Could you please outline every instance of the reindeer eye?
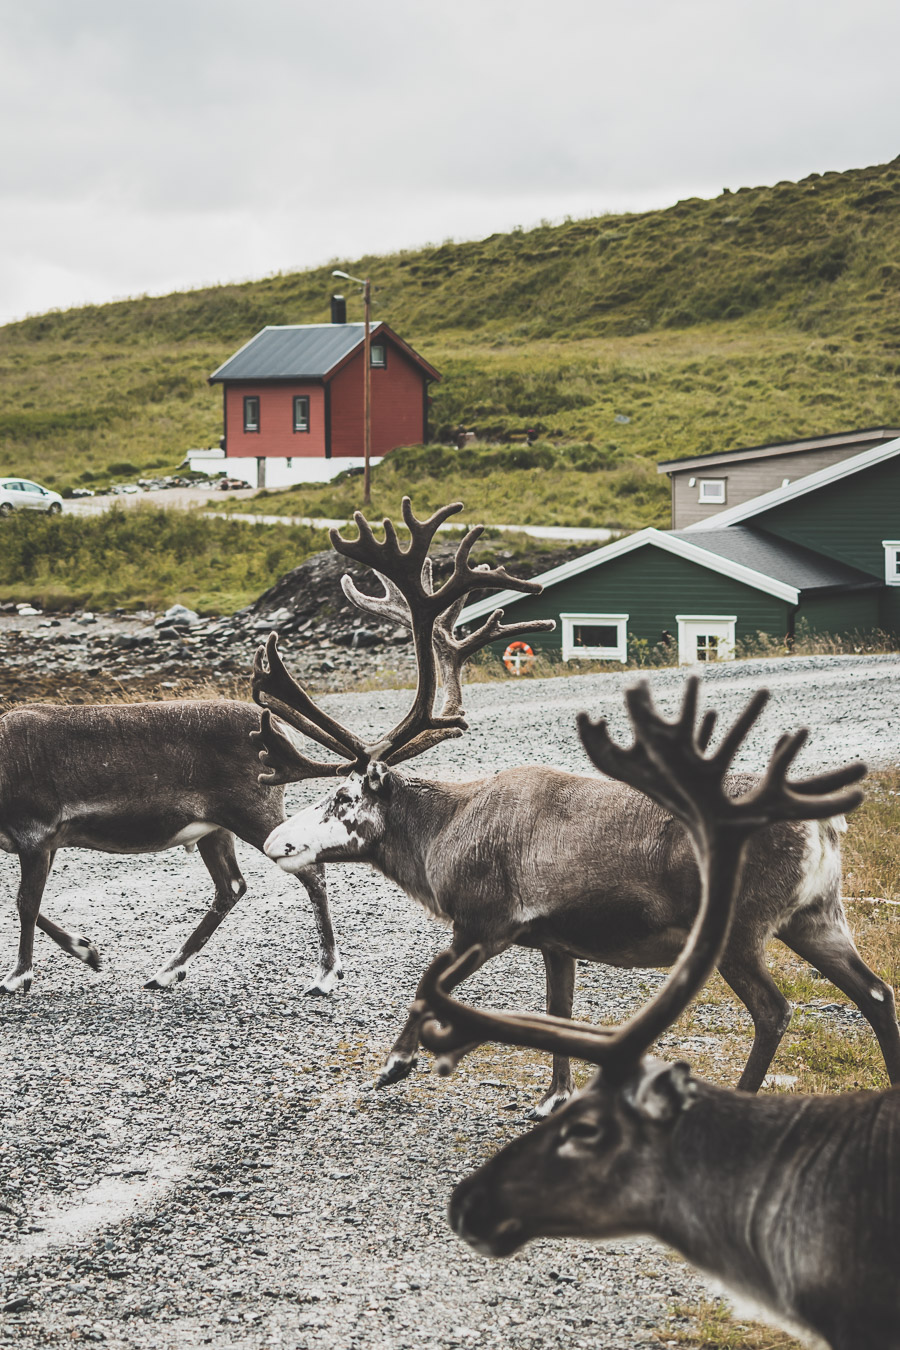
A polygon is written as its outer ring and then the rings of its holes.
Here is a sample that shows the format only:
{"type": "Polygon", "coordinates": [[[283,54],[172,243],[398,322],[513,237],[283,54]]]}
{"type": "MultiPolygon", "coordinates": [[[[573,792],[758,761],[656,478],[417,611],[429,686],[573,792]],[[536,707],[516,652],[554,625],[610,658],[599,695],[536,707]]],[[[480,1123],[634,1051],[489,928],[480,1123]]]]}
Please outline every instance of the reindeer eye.
{"type": "Polygon", "coordinates": [[[560,1133],[560,1146],[570,1141],[598,1142],[605,1133],[600,1123],[587,1120],[578,1120],[570,1122],[560,1133]]]}

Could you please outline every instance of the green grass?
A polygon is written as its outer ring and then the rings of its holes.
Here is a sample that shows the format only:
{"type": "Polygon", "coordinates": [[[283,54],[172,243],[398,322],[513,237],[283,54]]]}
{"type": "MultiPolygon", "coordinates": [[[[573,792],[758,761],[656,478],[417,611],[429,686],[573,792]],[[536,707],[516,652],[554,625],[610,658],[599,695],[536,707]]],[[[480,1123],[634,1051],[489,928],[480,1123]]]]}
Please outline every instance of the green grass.
{"type": "Polygon", "coordinates": [[[251,602],[278,578],[312,554],[329,547],[326,533],[301,526],[274,527],[210,518],[198,512],[160,510],[150,505],[113,510],[95,517],[62,516],[51,518],[35,513],[17,513],[0,524],[0,599],[32,602],[49,609],[90,608],[161,609],[178,601],[204,613],[230,612],[251,602]]]}
{"type": "MultiPolygon", "coordinates": [[[[37,316],[0,329],[0,442],[3,466],[61,488],[147,470],[173,468],[190,446],[216,444],[221,433],[221,394],[206,385],[206,376],[264,324],[326,321],[333,263],[374,279],[376,310],[445,374],[433,391],[432,428],[440,440],[457,424],[474,425],[489,442],[529,425],[551,447],[570,444],[574,452],[520,468],[488,451],[423,461],[421,450],[376,474],[376,492],[391,503],[413,481],[426,498],[448,499],[443,483],[464,497],[470,510],[498,524],[534,518],[631,526],[666,522],[666,479],[654,476],[656,459],[895,421],[900,324],[900,160],[890,164],[681,202],[667,210],[578,221],[376,258],[338,259],[321,268],[262,280],[37,316]]],[[[308,511],[342,515],[359,503],[360,483],[302,493],[308,511]]]]}
{"type": "Polygon", "coordinates": [[[656,1335],[662,1345],[692,1347],[696,1350],[801,1350],[801,1344],[786,1334],[762,1324],[735,1318],[726,1303],[720,1300],[705,1300],[696,1305],[676,1305],[671,1309],[667,1324],[657,1330],[656,1335]]]}

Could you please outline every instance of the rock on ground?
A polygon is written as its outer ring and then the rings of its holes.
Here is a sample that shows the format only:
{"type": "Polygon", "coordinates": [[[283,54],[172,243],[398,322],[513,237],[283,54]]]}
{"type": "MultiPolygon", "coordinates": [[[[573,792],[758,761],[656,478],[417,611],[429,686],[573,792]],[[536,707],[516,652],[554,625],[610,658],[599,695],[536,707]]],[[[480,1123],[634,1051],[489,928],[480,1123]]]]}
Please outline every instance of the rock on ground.
{"type": "MultiPolygon", "coordinates": [[[[45,911],[99,943],[106,964],[98,976],[68,959],[39,934],[34,989],[0,1004],[0,1347],[33,1347],[83,1341],[146,1350],[389,1347],[393,1350],[499,1347],[649,1350],[672,1305],[696,1303],[704,1288],[688,1267],[651,1243],[535,1242],[509,1262],[490,1262],[458,1242],[445,1221],[450,1187],[506,1140],[529,1128],[524,1113],[540,1094],[548,1069],[539,1055],[487,1047],[470,1058],[453,1080],[437,1079],[424,1063],[411,1079],[377,1094],[370,1086],[426,962],[443,943],[443,930],[368,867],[331,866],[328,883],[348,976],[332,1001],[308,1000],[301,991],[315,964],[314,926],[299,886],[255,852],[239,847],[250,890],[181,983],[168,993],[145,993],[142,982],[191,929],[211,898],[208,879],[197,853],[118,857],[79,850],[61,851],[48,888],[45,911]]],[[[897,761],[900,691],[895,658],[820,658],[720,666],[709,671],[703,695],[730,720],[762,681],[773,687],[773,699],[741,757],[743,766],[759,768],[779,732],[806,722],[813,731],[801,765],[807,772],[859,754],[881,765],[897,761]]],[[[425,775],[467,777],[528,760],[588,770],[573,725],[579,708],[609,717],[617,737],[627,733],[620,691],[629,674],[475,686],[466,692],[472,730],[421,760],[425,775]]],[[[472,981],[472,995],[500,1006],[539,1008],[544,984],[537,953],[507,952],[472,981]]],[[[658,975],[580,966],[575,1011],[596,1019],[624,1016],[658,975]]],[[[328,709],[364,732],[394,721],[408,703],[408,691],[331,697],[328,709]]],[[[8,962],[14,946],[15,859],[3,856],[0,931],[8,962]]],[[[650,676],[658,702],[674,713],[684,673],[666,670],[650,676]]],[[[295,805],[316,795],[315,784],[292,790],[295,805]]]]}

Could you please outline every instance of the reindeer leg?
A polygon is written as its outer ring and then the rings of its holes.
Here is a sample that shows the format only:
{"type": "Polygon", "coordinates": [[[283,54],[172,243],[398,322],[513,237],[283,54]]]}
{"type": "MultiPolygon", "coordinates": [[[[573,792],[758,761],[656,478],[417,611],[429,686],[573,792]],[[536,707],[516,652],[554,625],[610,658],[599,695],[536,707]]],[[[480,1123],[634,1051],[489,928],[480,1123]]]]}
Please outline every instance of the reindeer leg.
{"type": "MultiPolygon", "coordinates": [[[[546,1010],[548,1014],[570,1019],[572,1015],[576,967],[574,957],[542,947],[541,952],[544,960],[546,980],[546,1010]]],[[[548,1090],[538,1105],[527,1113],[531,1119],[543,1119],[564,1104],[575,1090],[569,1056],[554,1054],[552,1064],[552,1078],[548,1090]]]]}
{"type": "Polygon", "coordinates": [[[726,952],[719,964],[719,972],[749,1011],[754,1023],[755,1035],[749,1058],[737,1085],[740,1090],[756,1092],[762,1083],[790,1021],[791,1007],[773,981],[764,961],[764,949],[757,935],[743,934],[733,928],[729,936],[726,952]]]}
{"type": "MultiPolygon", "coordinates": [[[[375,1087],[379,1089],[396,1083],[410,1074],[417,1063],[419,1042],[419,1029],[427,1012],[415,1012],[411,1011],[375,1083],[375,1087]]],[[[510,945],[508,940],[490,947],[478,936],[462,932],[454,928],[451,950],[458,956],[480,941],[482,946],[482,960],[468,972],[472,974],[489,959],[510,945]]],[[[426,991],[424,984],[427,971],[417,989],[416,1000],[424,999],[426,991]]]]}
{"type": "Polygon", "coordinates": [[[303,991],[305,995],[330,997],[338,981],[345,977],[334,934],[327,897],[324,868],[320,865],[313,865],[296,873],[297,879],[305,887],[314,915],[319,941],[319,969],[316,977],[303,991]]]}
{"type": "MultiPolygon", "coordinates": [[[[101,963],[98,949],[84,936],[71,934],[38,911],[36,919],[36,927],[50,937],[66,954],[86,963],[93,971],[99,971],[101,963]]],[[[56,854],[55,850],[50,854],[48,874],[52,867],[56,854]]]]}
{"type": "Polygon", "coordinates": [[[213,904],[179,951],[166,962],[144,986],[145,989],[156,990],[167,988],[184,979],[188,963],[203,947],[230,911],[246,892],[247,885],[238,865],[234,848],[234,837],[229,830],[218,829],[198,840],[197,847],[215,885],[215,898],[213,904]]]}
{"type": "Polygon", "coordinates": [[[25,992],[29,991],[33,978],[32,968],[34,932],[43,893],[54,855],[50,850],[19,854],[21,877],[17,897],[17,907],[20,925],[20,935],[17,960],[0,985],[0,993],[12,994],[21,989],[25,992]]]}
{"type": "Polygon", "coordinates": [[[811,964],[854,1002],[872,1027],[881,1048],[891,1083],[900,1084],[900,1031],[898,1027],[893,989],[867,966],[859,954],[849,930],[842,908],[829,914],[818,907],[812,911],[805,909],[796,915],[777,935],[786,945],[811,964]]]}

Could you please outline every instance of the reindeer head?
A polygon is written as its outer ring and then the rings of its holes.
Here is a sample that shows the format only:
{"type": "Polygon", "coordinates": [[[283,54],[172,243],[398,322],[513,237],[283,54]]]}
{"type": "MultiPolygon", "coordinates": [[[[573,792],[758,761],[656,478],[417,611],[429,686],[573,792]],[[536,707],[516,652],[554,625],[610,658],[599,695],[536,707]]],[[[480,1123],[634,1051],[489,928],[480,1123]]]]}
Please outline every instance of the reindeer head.
{"type": "Polygon", "coordinates": [[[388,769],[465,730],[460,687],[461,670],[466,661],[489,642],[521,633],[554,628],[553,620],[505,625],[499,609],[474,633],[459,640],[452,631],[466,598],[473,590],[509,588],[531,594],[541,592],[540,584],[509,576],[505,569],[472,565],[470,552],[483,531],[481,525],[470,529],[457,547],[452,574],[435,589],[429,550],[440,524],[463,507],[458,503],[446,506],[422,522],[414,516],[408,497],[401,506],[411,542],[402,549],[393,522],[384,520],[384,542],[379,542],[362,513],[355,514],[359,537],[350,541],[333,529],[330,538],[337,552],[373,567],[385,588],[381,596],[364,596],[345,576],[343,590],[359,608],[411,628],[417,660],[417,688],[410,709],[393,729],[376,741],[368,744],[325,713],[290,675],[280,659],[275,633],[257,653],[253,677],[253,698],[263,707],[259,731],[253,734],[266,772],[260,774],[260,783],[285,783],[313,777],[348,775],[347,781],[275,830],[265,843],[265,850],[284,870],[295,871],[317,860],[369,858],[392,780],[388,769]],[[292,728],[344,759],[324,764],[307,759],[292,728]],[[439,674],[445,692],[441,708],[434,707],[439,674]]]}
{"type": "Polygon", "coordinates": [[[449,1220],[456,1234],[485,1255],[506,1256],[534,1237],[616,1238],[648,1232],[662,1197],[669,1137],[696,1099],[697,1086],[687,1065],[644,1057],[624,1083],[606,1083],[602,1071],[557,1114],[550,1117],[529,1134],[513,1142],[453,1190],[449,1208],[449,1220]]]}
{"type": "Polygon", "coordinates": [[[264,844],[265,853],[285,871],[295,873],[314,862],[366,860],[382,835],[384,824],[384,808],[390,796],[391,779],[397,775],[381,761],[372,761],[362,773],[354,771],[316,803],[293,815],[269,835],[264,844]]]}
{"type": "Polygon", "coordinates": [[[528,1135],[511,1144],[455,1190],[449,1216],[456,1231],[480,1250],[504,1256],[535,1236],[609,1237],[658,1230],[671,1144],[686,1114],[714,1090],[693,1080],[685,1063],[666,1064],[644,1056],[651,1045],[678,1017],[715,968],[726,941],[747,842],[755,831],[780,819],[822,819],[851,809],[861,801],[861,791],[848,787],[866,772],[860,762],[816,777],[788,782],[787,771],[807,737],[805,731],[779,739],[762,779],[744,797],[729,797],[722,784],[733,757],[769,696],[759,691],[713,753],[706,754],[716,717],[708,712],[695,728],[699,681],[690,679],[680,717],[671,724],[655,714],[646,682],[625,694],[634,733],[634,744],[626,749],[612,743],[606,724],[579,717],[581,738],[592,761],[607,774],[640,789],[682,821],[689,831],[699,863],[703,891],[699,911],[684,951],[657,995],[620,1028],[605,1028],[544,1015],[494,1013],[459,1003],[449,993],[481,960],[477,948],[458,958],[452,951],[437,957],[420,984],[421,1041],[439,1056],[438,1069],[448,1073],[469,1050],[488,1040],[579,1057],[600,1067],[596,1077],[569,1104],[528,1135]]]}

